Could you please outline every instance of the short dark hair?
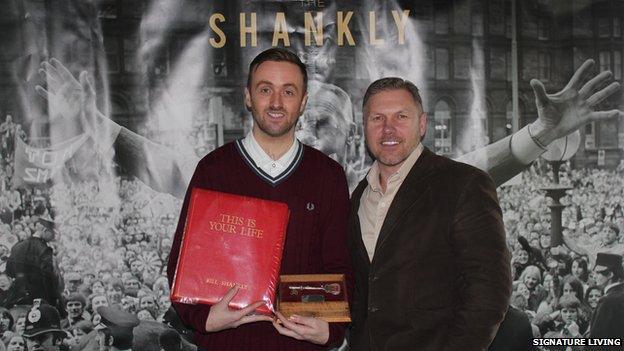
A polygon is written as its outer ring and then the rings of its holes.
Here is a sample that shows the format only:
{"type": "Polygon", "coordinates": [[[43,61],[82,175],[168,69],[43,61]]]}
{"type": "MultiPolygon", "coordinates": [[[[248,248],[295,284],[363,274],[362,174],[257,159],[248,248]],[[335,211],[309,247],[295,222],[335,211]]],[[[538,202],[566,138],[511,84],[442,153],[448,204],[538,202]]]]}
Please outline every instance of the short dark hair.
{"type": "Polygon", "coordinates": [[[362,106],[364,110],[369,99],[374,95],[378,93],[383,91],[394,90],[398,90],[402,89],[408,91],[412,96],[415,102],[423,109],[422,99],[419,93],[419,90],[415,84],[408,80],[396,77],[385,77],[377,80],[370,84],[365,93],[363,100],[362,106]]]}
{"type": "Polygon", "coordinates": [[[578,308],[582,305],[581,304],[580,300],[576,297],[572,295],[567,294],[562,296],[561,296],[558,302],[558,306],[556,306],[560,309],[567,308],[578,308]]]}
{"type": "Polygon", "coordinates": [[[288,50],[281,48],[270,48],[257,55],[252,61],[249,66],[247,81],[247,87],[251,88],[252,75],[259,65],[266,61],[283,62],[287,62],[292,63],[298,66],[303,76],[304,92],[307,91],[307,85],[308,79],[306,66],[305,65],[296,54],[288,50]]]}
{"type": "Polygon", "coordinates": [[[83,308],[86,306],[86,300],[84,296],[82,294],[78,293],[73,293],[69,295],[66,300],[66,303],[71,302],[79,302],[81,303],[83,308]]]}
{"type": "Polygon", "coordinates": [[[593,286],[589,286],[585,292],[584,302],[587,303],[588,303],[589,296],[591,291],[595,290],[600,291],[603,296],[604,294],[603,289],[600,287],[596,285],[591,285],[593,286]]]}
{"type": "Polygon", "coordinates": [[[559,296],[564,296],[563,291],[565,287],[566,284],[569,284],[573,291],[577,299],[581,300],[584,296],[584,291],[582,282],[577,278],[571,275],[567,275],[563,280],[559,286],[559,296]]]}

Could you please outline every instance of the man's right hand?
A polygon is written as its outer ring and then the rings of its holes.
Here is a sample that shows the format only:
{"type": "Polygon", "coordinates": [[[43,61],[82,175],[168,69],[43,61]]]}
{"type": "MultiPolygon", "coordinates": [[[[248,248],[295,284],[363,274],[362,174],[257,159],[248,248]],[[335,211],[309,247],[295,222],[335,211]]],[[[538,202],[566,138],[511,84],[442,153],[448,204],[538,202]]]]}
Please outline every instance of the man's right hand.
{"type": "Polygon", "coordinates": [[[262,315],[249,315],[266,302],[263,301],[258,301],[247,306],[241,310],[230,309],[228,305],[239,290],[239,286],[235,284],[223,297],[219,302],[211,307],[205,326],[206,332],[214,332],[237,327],[241,325],[254,322],[265,321],[270,322],[273,320],[270,316],[262,315]]]}

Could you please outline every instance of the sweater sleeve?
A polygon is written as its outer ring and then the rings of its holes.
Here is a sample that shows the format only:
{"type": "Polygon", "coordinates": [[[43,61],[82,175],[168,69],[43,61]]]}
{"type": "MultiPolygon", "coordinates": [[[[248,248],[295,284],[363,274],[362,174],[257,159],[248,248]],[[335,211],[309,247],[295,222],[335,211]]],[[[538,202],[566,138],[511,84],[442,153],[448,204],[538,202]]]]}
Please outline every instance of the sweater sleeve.
{"type": "MultiPolygon", "coordinates": [[[[202,171],[201,172],[201,161],[194,173],[187,189],[180,215],[168,261],[167,274],[170,288],[173,284],[182,238],[189,204],[190,196],[192,189],[196,187],[200,187],[202,171]]],[[[171,302],[183,323],[198,332],[205,333],[205,324],[211,307],[207,305],[189,305],[176,302],[171,302]]]]}

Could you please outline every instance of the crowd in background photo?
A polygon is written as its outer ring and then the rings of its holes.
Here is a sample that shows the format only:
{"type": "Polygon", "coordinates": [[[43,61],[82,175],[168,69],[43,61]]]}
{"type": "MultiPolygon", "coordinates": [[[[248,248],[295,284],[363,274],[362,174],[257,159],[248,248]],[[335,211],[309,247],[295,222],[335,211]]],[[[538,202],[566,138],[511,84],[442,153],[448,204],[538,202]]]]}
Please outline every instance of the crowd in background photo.
{"type": "MultiPolygon", "coordinates": [[[[0,126],[0,307],[0,350],[26,350],[23,334],[26,316],[33,296],[22,296],[17,276],[10,268],[10,263],[19,252],[14,247],[33,237],[41,237],[41,231],[53,231],[53,238],[45,243],[52,248],[53,255],[49,272],[58,280],[50,284],[58,290],[58,301],[47,301],[59,310],[63,329],[68,333],[63,345],[67,350],[80,350],[87,336],[100,321],[96,308],[103,305],[117,306],[143,320],[162,322],[175,327],[187,338],[190,334],[177,322],[169,300],[169,286],[166,276],[166,264],[182,201],[170,195],[156,192],[134,177],[124,175],[79,181],[51,181],[43,186],[14,188],[12,180],[15,138],[27,139],[23,129],[8,117],[0,126]]],[[[510,306],[529,315],[533,337],[583,337],[588,335],[592,316],[604,291],[596,282],[593,271],[597,252],[624,253],[624,240],[620,233],[624,225],[624,211],[621,206],[624,195],[624,166],[615,170],[597,169],[574,169],[568,164],[561,168],[561,182],[573,187],[561,201],[565,206],[562,219],[564,244],[556,246],[551,245],[551,219],[548,200],[541,188],[552,182],[552,170],[539,160],[523,173],[521,184],[504,185],[498,189],[512,260],[514,283],[510,306]]]]}

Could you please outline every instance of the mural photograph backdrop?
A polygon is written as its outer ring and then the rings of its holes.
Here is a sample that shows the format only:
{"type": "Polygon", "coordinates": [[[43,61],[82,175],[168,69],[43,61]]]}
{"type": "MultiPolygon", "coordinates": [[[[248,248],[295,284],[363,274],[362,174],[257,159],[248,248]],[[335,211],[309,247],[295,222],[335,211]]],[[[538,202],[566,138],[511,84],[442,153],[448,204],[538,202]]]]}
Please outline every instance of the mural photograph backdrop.
{"type": "MultiPolygon", "coordinates": [[[[52,221],[57,236],[50,243],[63,297],[79,291],[87,300],[83,313],[86,319],[97,318],[90,303],[95,296],[139,314],[142,318],[162,321],[169,306],[164,268],[185,190],[196,163],[211,150],[248,134],[253,120],[242,102],[249,61],[261,51],[276,45],[296,52],[308,67],[308,105],[297,126],[297,138],[331,156],[343,165],[352,189],[373,163],[364,146],[361,99],[368,85],[378,78],[397,75],[418,85],[429,120],[424,145],[454,159],[471,152],[479,159],[479,150],[518,131],[538,117],[530,79],[540,79],[549,94],[561,90],[586,59],[594,59],[592,74],[611,70],[612,80],[622,81],[624,1],[573,0],[339,1],[311,0],[272,1],[132,0],[0,0],[0,252],[3,272],[13,246],[37,232],[39,217],[52,221]]],[[[563,322],[556,314],[561,281],[569,274],[578,276],[587,291],[593,279],[573,268],[578,257],[591,269],[598,250],[624,253],[623,236],[608,240],[609,227],[622,228],[624,118],[620,117],[583,124],[573,139],[578,147],[560,167],[561,182],[571,188],[563,198],[562,232],[566,245],[551,247],[550,201],[543,189],[554,182],[552,165],[541,157],[507,183],[496,177],[516,278],[511,304],[529,315],[535,336],[556,333],[563,322]],[[524,285],[523,268],[535,264],[540,270],[537,286],[524,285]]],[[[31,301],[7,298],[16,282],[6,273],[0,274],[0,301],[18,321],[31,301]]],[[[585,307],[577,319],[581,334],[587,330],[594,302],[577,295],[585,307]]],[[[596,107],[602,110],[623,109],[622,93],[618,91],[596,107]]],[[[488,159],[483,159],[469,162],[488,170],[488,159]]],[[[20,333],[14,326],[2,331],[20,333]]]]}

